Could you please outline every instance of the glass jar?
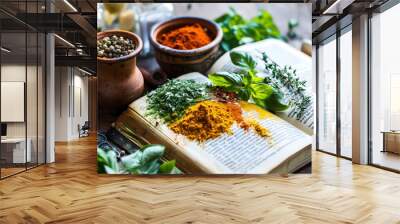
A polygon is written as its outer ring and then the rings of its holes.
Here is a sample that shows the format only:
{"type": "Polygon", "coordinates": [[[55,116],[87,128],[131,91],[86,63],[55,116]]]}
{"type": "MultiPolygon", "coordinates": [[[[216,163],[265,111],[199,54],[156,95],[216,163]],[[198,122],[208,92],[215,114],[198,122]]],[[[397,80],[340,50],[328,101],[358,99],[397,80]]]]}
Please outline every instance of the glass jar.
{"type": "Polygon", "coordinates": [[[136,33],[139,33],[138,8],[134,6],[136,4],[118,3],[100,3],[97,10],[97,18],[98,30],[102,30],[119,29],[128,31],[136,33]]]}
{"type": "Polygon", "coordinates": [[[152,55],[152,50],[150,42],[150,34],[152,26],[157,23],[161,21],[165,20],[169,18],[173,15],[173,3],[141,3],[140,6],[139,18],[140,28],[140,36],[143,41],[143,49],[141,55],[144,56],[148,56],[152,55]]]}

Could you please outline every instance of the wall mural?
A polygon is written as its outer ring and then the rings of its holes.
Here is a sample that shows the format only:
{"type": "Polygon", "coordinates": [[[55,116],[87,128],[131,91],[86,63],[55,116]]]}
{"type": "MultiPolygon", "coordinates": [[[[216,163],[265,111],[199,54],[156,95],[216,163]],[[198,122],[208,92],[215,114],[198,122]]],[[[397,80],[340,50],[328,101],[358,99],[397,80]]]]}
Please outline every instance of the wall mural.
{"type": "Polygon", "coordinates": [[[117,174],[235,174],[310,173],[312,136],[314,131],[314,96],[311,51],[311,4],[224,3],[220,4],[178,3],[98,3],[97,57],[99,122],[97,157],[98,173],[117,174]]]}

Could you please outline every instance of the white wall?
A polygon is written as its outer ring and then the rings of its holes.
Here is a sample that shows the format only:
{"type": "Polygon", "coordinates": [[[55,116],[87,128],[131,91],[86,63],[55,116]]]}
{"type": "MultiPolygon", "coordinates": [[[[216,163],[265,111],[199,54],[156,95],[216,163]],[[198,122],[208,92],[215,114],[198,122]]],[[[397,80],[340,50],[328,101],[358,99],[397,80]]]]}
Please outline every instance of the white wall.
{"type": "MultiPolygon", "coordinates": [[[[78,130],[77,128],[78,124],[83,125],[87,120],[88,122],[88,78],[80,75],[83,74],[79,72],[79,75],[74,74],[74,93],[73,91],[74,97],[73,95],[74,101],[73,115],[72,124],[72,134],[74,137],[78,137],[78,130]]],[[[77,71],[76,69],[75,72],[77,71]]]]}
{"type": "Polygon", "coordinates": [[[79,138],[78,125],[83,125],[85,121],[88,121],[88,78],[82,75],[85,75],[75,68],[69,67],[56,67],[56,75],[55,108],[55,122],[56,128],[55,137],[55,141],[70,141],[79,138]]]}
{"type": "Polygon", "coordinates": [[[69,96],[68,96],[70,80],[69,73],[69,67],[56,67],[55,70],[55,115],[55,141],[67,141],[68,139],[69,126],[68,122],[69,112],[69,96]]]}
{"type": "MultiPolygon", "coordinates": [[[[11,81],[26,82],[25,78],[26,72],[26,68],[24,63],[24,65],[12,64],[6,64],[1,66],[1,81],[11,81]]],[[[10,137],[25,137],[25,122],[9,122],[11,123],[7,123],[7,136],[10,137]]],[[[36,92],[34,93],[27,93],[28,97],[33,95],[36,96],[36,92]]],[[[28,75],[30,70],[34,69],[33,68],[32,66],[28,66],[28,75]]],[[[7,110],[7,108],[1,108],[1,110],[7,110]]],[[[29,117],[28,120],[30,120],[29,117]]]]}

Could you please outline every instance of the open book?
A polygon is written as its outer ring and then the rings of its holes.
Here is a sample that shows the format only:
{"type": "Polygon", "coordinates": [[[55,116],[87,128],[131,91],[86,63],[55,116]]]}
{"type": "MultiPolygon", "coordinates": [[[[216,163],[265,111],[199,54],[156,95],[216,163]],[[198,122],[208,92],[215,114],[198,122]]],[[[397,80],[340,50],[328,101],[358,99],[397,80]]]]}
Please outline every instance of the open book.
{"type": "MultiPolygon", "coordinates": [[[[314,95],[312,92],[312,59],[307,55],[297,50],[280,40],[274,39],[265,40],[241,46],[234,49],[236,51],[243,51],[252,55],[257,61],[257,69],[264,72],[256,74],[259,76],[267,76],[269,72],[265,69],[265,65],[262,61],[262,54],[266,53],[269,59],[281,67],[290,66],[296,70],[299,79],[306,82],[306,94],[311,97],[311,101],[307,106],[307,108],[303,114],[298,114],[295,107],[291,107],[284,112],[277,113],[278,115],[310,135],[313,135],[314,123],[314,110],[313,99],[314,95]]],[[[230,60],[229,53],[226,53],[217,60],[211,68],[208,73],[214,73],[219,71],[238,72],[239,68],[233,65],[230,60]]],[[[287,90],[283,89],[283,92],[287,94],[287,90]]],[[[280,79],[275,81],[280,82],[280,79]]]]}
{"type": "MultiPolygon", "coordinates": [[[[176,134],[162,121],[146,115],[147,107],[147,96],[143,96],[130,104],[128,110],[121,115],[115,123],[116,129],[125,134],[132,131],[141,136],[151,143],[165,145],[167,149],[165,157],[169,159],[175,159],[178,167],[186,173],[197,174],[255,174],[278,173],[290,173],[303,166],[311,161],[311,137],[301,129],[307,129],[307,123],[290,118],[290,112],[277,115],[271,113],[253,104],[241,102],[244,118],[256,119],[261,125],[269,130],[271,136],[267,138],[258,136],[252,129],[246,131],[234,124],[232,128],[233,135],[224,134],[220,137],[202,142],[193,141],[182,135],[176,134]]],[[[229,56],[223,55],[212,67],[210,72],[236,68],[229,64],[229,56]]],[[[197,82],[209,82],[207,77],[199,73],[188,73],[177,78],[180,79],[191,79],[197,82]]]]}

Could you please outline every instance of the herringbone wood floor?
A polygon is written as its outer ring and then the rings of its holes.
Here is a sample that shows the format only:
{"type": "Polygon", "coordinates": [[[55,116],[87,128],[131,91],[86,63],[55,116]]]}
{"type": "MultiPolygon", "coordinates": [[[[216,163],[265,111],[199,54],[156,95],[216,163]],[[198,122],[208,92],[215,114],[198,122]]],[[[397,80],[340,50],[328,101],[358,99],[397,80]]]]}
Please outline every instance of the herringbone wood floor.
{"type": "Polygon", "coordinates": [[[313,154],[313,175],[295,175],[288,177],[275,176],[195,177],[143,177],[121,176],[99,176],[96,172],[96,143],[93,137],[81,141],[57,145],[57,163],[40,167],[10,178],[0,181],[0,223],[173,223],[343,223],[400,223],[400,175],[375,168],[366,166],[353,165],[348,161],[317,152],[313,154]]]}

